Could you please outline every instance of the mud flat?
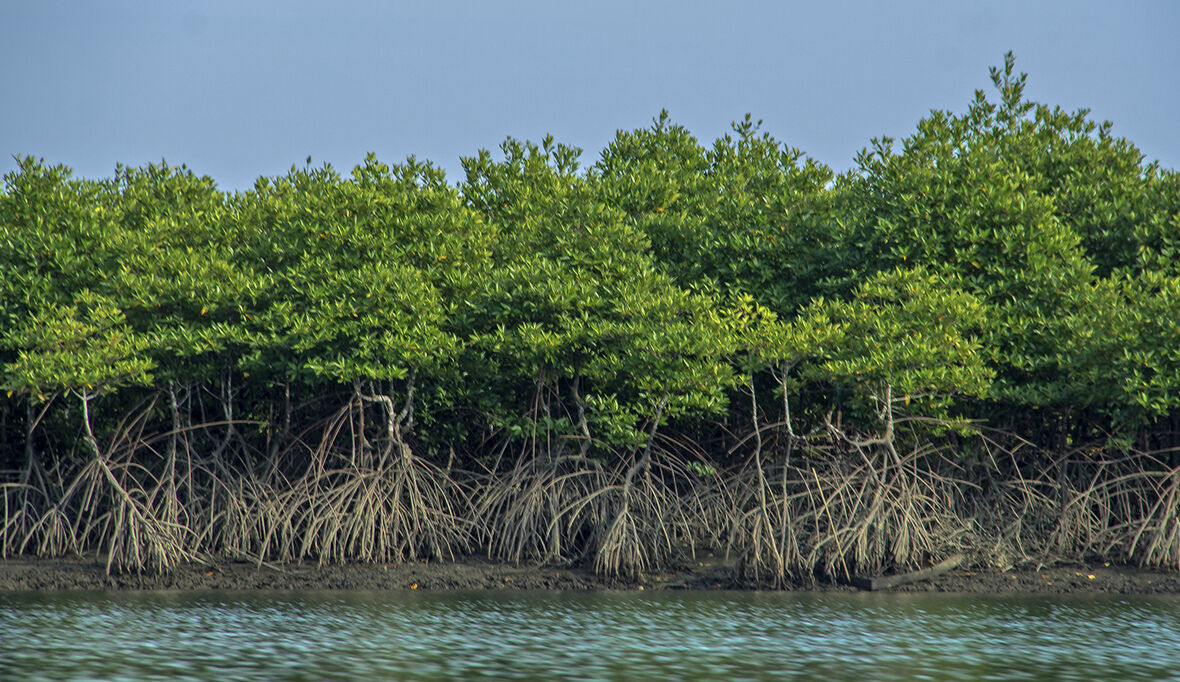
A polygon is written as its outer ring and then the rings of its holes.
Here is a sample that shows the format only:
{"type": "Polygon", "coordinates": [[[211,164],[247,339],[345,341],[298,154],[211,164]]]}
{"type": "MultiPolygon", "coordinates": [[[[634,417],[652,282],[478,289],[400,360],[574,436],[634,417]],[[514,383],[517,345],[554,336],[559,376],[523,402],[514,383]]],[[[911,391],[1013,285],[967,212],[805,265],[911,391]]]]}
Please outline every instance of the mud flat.
{"type": "MultiPolygon", "coordinates": [[[[685,565],[679,570],[647,575],[638,580],[600,576],[587,568],[564,568],[517,566],[489,561],[479,557],[466,557],[454,562],[409,562],[394,564],[319,565],[315,563],[264,564],[226,561],[183,566],[164,574],[108,574],[99,558],[20,558],[0,560],[0,591],[55,590],[560,590],[694,590],[749,589],[756,587],[736,580],[731,563],[721,558],[703,557],[694,565],[685,565]]],[[[1148,570],[1117,565],[1091,564],[1027,568],[1004,571],[958,568],[936,577],[888,588],[900,592],[947,592],[985,594],[1036,593],[1180,594],[1180,572],[1148,570]]],[[[794,589],[824,591],[858,589],[845,583],[799,583],[794,589]]]]}

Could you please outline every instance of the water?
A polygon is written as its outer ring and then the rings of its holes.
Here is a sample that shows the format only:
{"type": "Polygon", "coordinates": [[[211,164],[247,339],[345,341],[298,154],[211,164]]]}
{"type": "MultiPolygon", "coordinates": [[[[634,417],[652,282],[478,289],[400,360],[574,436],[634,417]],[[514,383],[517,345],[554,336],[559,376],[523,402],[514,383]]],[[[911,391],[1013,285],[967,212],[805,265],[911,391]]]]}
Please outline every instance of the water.
{"type": "Polygon", "coordinates": [[[747,679],[902,680],[1180,680],[1180,597],[1123,599],[1099,597],[995,597],[881,594],[625,593],[580,594],[363,592],[333,593],[108,593],[0,594],[0,680],[102,680],[541,679],[660,679],[727,680],[747,679]]]}

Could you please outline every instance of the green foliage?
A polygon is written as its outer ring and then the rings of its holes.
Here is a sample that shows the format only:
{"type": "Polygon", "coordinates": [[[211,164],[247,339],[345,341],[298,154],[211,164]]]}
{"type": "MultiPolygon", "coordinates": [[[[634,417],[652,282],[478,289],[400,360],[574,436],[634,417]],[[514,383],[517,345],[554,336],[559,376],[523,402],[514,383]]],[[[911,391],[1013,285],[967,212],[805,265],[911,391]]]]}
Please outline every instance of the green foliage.
{"type": "Polygon", "coordinates": [[[828,202],[825,187],[832,177],[831,170],[762,132],[749,115],[733,126],[733,134],[718,139],[710,150],[705,148],[682,127],[671,123],[665,110],[649,129],[618,133],[589,175],[601,200],[624,211],[627,220],[650,238],[656,261],[684,287],[713,285],[754,295],[764,305],[780,313],[790,313],[809,300],[824,262],[819,256],[823,241],[828,202]]]}
{"type": "Polygon", "coordinates": [[[462,188],[470,206],[484,213],[501,234],[492,273],[471,306],[478,312],[470,318],[473,360],[468,366],[494,368],[494,375],[482,377],[488,389],[499,394],[486,399],[505,421],[531,407],[511,397],[545,391],[557,393],[558,405],[545,404],[549,413],[570,415],[559,422],[571,434],[582,412],[597,438],[610,445],[631,449],[644,440],[642,425],[661,410],[668,416],[696,413],[722,413],[726,404],[725,391],[737,378],[725,358],[728,338],[712,311],[713,299],[683,290],[653,265],[647,236],[628,224],[621,213],[599,201],[593,186],[577,172],[578,151],[546,140],[542,146],[510,140],[503,145],[504,160],[496,162],[487,153],[465,160],[467,178],[462,188]]]}
{"type": "MultiPolygon", "coordinates": [[[[250,415],[275,439],[277,419],[308,419],[326,403],[357,391],[407,398],[406,429],[417,419],[416,443],[432,453],[484,458],[487,443],[529,444],[522,451],[628,452],[647,445],[658,420],[695,433],[724,433],[750,404],[738,391],[786,391],[799,415],[860,405],[887,390],[916,409],[944,415],[953,396],[971,396],[976,417],[1002,420],[1037,406],[1047,415],[1083,414],[1136,428],[1174,415],[1178,406],[1176,234],[1180,234],[1180,175],[1145,163],[1138,149],[1080,113],[1029,102],[1010,55],[992,74],[995,96],[977,92],[964,113],[932,111],[904,141],[877,140],[842,177],[770,136],[748,115],[714,143],[704,145],[663,111],[646,130],[620,131],[595,162],[584,168],[579,150],[546,138],[538,144],[509,139],[500,150],[464,159],[465,179],[453,187],[438,168],[412,159],[391,167],[370,156],[349,174],[308,167],[259,181],[248,191],[226,195],[210,179],[166,163],[117,169],[110,180],[75,180],[67,169],[24,158],[0,193],[0,361],[8,391],[37,398],[68,390],[119,392],[125,404],[167,393],[172,420],[250,415]]],[[[250,450],[276,452],[273,442],[250,450]]]]}
{"type": "Polygon", "coordinates": [[[235,199],[231,218],[241,261],[263,285],[251,304],[250,325],[254,348],[242,367],[281,380],[298,380],[304,383],[402,379],[414,368],[436,368],[455,355],[457,340],[444,330],[450,310],[442,298],[441,287],[459,291],[487,251],[467,237],[477,233],[474,216],[460,210],[457,197],[432,167],[410,163],[392,169],[371,157],[346,181],[330,168],[294,170],[286,177],[259,181],[253,191],[235,199]]]}
{"type": "Polygon", "coordinates": [[[158,367],[157,380],[179,383],[210,380],[223,370],[221,356],[233,344],[240,344],[241,302],[252,286],[248,276],[232,261],[234,245],[225,238],[226,199],[210,178],[195,175],[185,168],[159,164],[137,169],[118,167],[115,176],[101,185],[100,198],[103,215],[109,215],[121,234],[117,270],[106,274],[112,278],[112,291],[124,307],[130,324],[142,333],[152,334],[155,339],[149,350],[158,367]]]}
{"type": "Polygon", "coordinates": [[[1090,389],[1077,407],[1102,409],[1112,413],[1118,423],[1136,425],[1173,413],[1180,402],[1180,278],[1159,272],[1148,272],[1137,275],[1101,280],[1076,303],[1075,313],[1066,319],[1069,343],[1058,349],[1059,363],[1076,368],[1077,381],[1090,389]]]}
{"type": "Polygon", "coordinates": [[[802,371],[805,377],[833,382],[863,397],[883,398],[887,392],[909,403],[943,406],[948,395],[982,396],[989,388],[994,374],[982,352],[981,333],[987,321],[987,308],[977,297],[961,289],[957,281],[920,268],[879,273],[858,287],[851,301],[818,300],[802,312],[796,323],[800,326],[834,325],[841,330],[840,342],[830,346],[802,371]]]}
{"type": "Polygon", "coordinates": [[[117,242],[121,235],[118,225],[104,211],[98,200],[99,183],[72,179],[70,171],[63,167],[47,167],[41,162],[27,157],[19,160],[19,170],[5,176],[5,191],[0,200],[0,256],[5,276],[0,279],[3,328],[12,329],[49,304],[71,305],[78,292],[87,289],[104,290],[110,273],[117,270],[117,242]]]}
{"type": "Polygon", "coordinates": [[[47,167],[37,160],[23,158],[18,171],[5,177],[5,193],[0,199],[0,263],[4,264],[5,277],[0,282],[0,357],[6,364],[3,381],[8,390],[30,395],[38,401],[64,391],[100,393],[111,391],[124,384],[148,384],[155,362],[143,354],[156,342],[148,330],[134,328],[125,317],[126,302],[119,295],[125,271],[121,266],[121,256],[130,249],[136,235],[124,229],[105,201],[102,183],[73,179],[64,167],[47,167]]]}
{"type": "Polygon", "coordinates": [[[7,335],[7,344],[18,350],[18,359],[5,367],[5,388],[31,396],[39,402],[54,394],[70,391],[95,395],[112,391],[122,385],[150,383],[154,363],[142,354],[152,344],[149,338],[136,334],[127,324],[123,313],[108,299],[89,291],[82,291],[73,305],[50,304],[7,335]]]}
{"type": "Polygon", "coordinates": [[[980,91],[964,115],[933,111],[897,149],[891,139],[878,140],[859,157],[859,170],[841,179],[836,189],[840,218],[834,240],[845,247],[834,251],[840,264],[825,286],[830,295],[845,297],[875,272],[918,265],[957,279],[990,307],[984,342],[996,374],[989,397],[1011,404],[1061,408],[1071,405],[1094,404],[1107,413],[1120,411],[1123,400],[1093,401],[1115,377],[1095,374],[1085,359],[1086,353],[1068,354],[1089,318],[1106,315],[1086,302],[1104,278],[1121,271],[1137,274],[1173,239],[1177,194],[1174,176],[1142,164],[1142,156],[1129,142],[1111,137],[1109,124],[1092,124],[1084,111],[1071,114],[1024,100],[1025,75],[1016,75],[1011,55],[991,74],[1000,98],[993,103],[980,91]]]}
{"type": "MultiPolygon", "coordinates": [[[[309,165],[230,194],[182,166],[117,167],[109,180],[75,179],[67,168],[22,157],[0,192],[0,471],[5,521],[0,526],[0,551],[103,549],[141,566],[140,548],[191,558],[190,544],[263,557],[317,555],[322,561],[448,555],[482,532],[505,533],[484,547],[507,556],[566,558],[596,554],[600,569],[634,572],[699,532],[718,542],[726,523],[779,578],[802,560],[800,537],[817,537],[809,565],[868,556],[840,539],[856,536],[902,564],[927,561],[914,534],[949,517],[957,473],[923,479],[928,456],[959,444],[945,419],[986,421],[1057,449],[1097,436],[1126,450],[1149,442],[1153,471],[1124,475],[1094,456],[1108,482],[1071,472],[1078,462],[1021,451],[1038,478],[1053,472],[1063,496],[1086,478],[1068,515],[1034,487],[984,486],[1025,513],[1040,504],[1064,520],[1084,514],[1088,533],[1105,517],[1148,544],[1152,562],[1178,553],[1172,506],[1113,494],[1137,476],[1151,495],[1175,495],[1175,423],[1180,403],[1180,174],[1150,164],[1107,123],[1028,101],[1010,55],[992,74],[995,96],[977,92],[964,113],[932,111],[905,140],[876,139],[841,176],[767,134],[749,115],[709,146],[661,113],[647,129],[619,132],[594,163],[583,167],[580,150],[546,138],[538,144],[515,140],[463,160],[465,178],[455,186],[429,162],[382,163],[370,155],[348,175],[309,165]]],[[[956,543],[963,530],[952,523],[939,530],[956,543]]]]}

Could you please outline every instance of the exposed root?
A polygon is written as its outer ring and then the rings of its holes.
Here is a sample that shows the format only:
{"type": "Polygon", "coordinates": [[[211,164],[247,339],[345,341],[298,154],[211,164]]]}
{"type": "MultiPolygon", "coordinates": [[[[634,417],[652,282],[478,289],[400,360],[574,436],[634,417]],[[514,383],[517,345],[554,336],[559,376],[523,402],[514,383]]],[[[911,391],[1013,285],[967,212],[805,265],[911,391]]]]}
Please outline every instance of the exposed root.
{"type": "Polygon", "coordinates": [[[644,475],[637,480],[610,486],[600,492],[605,517],[611,520],[600,537],[594,563],[596,572],[613,575],[624,575],[634,578],[657,567],[667,566],[676,555],[684,539],[691,537],[691,524],[679,499],[671,489],[656,477],[644,475]]]}
{"type": "Polygon", "coordinates": [[[1169,468],[1156,453],[1133,453],[1117,458],[1109,458],[1100,453],[1079,452],[1077,457],[1067,457],[1057,462],[1057,490],[1061,504],[1060,520],[1053,534],[1053,546],[1062,556],[1098,556],[1123,558],[1147,566],[1180,566],[1180,467],[1169,468]]]}
{"type": "Polygon", "coordinates": [[[1138,523],[1128,549],[1128,556],[1137,557],[1142,565],[1174,568],[1180,571],[1180,466],[1170,470],[1149,475],[1154,501],[1138,523]]]}
{"type": "Polygon", "coordinates": [[[409,408],[395,413],[392,400],[384,396],[365,396],[356,394],[366,402],[380,403],[386,408],[386,440],[379,456],[369,449],[363,426],[359,428],[351,420],[364,414],[361,399],[349,404],[330,424],[308,470],[289,493],[282,495],[277,506],[281,511],[273,523],[283,544],[296,543],[296,556],[317,558],[324,563],[351,561],[397,561],[421,558],[448,559],[469,546],[472,535],[467,509],[469,494],[444,470],[413,453],[401,437],[401,424],[409,408]],[[344,431],[355,435],[341,452],[333,448],[344,431]]]}
{"type": "Polygon", "coordinates": [[[676,482],[686,480],[686,466],[668,453],[656,448],[656,435],[669,398],[665,393],[656,407],[642,456],[627,469],[619,484],[610,486],[600,492],[606,504],[606,516],[610,521],[599,541],[595,558],[595,569],[600,573],[636,577],[654,567],[667,565],[683,540],[691,543],[693,523],[685,513],[692,507],[681,504],[681,497],[675,488],[676,482]]]}
{"type": "Polygon", "coordinates": [[[1052,457],[1013,436],[980,436],[957,452],[937,448],[908,433],[904,450],[891,436],[859,440],[837,431],[823,440],[778,436],[763,443],[761,426],[738,444],[751,450],[741,466],[718,472],[707,452],[683,437],[651,433],[645,451],[613,469],[584,454],[550,455],[544,448],[527,453],[508,471],[477,476],[456,474],[414,454],[403,438],[392,400],[354,395],[347,405],[267,454],[232,447],[200,455],[195,444],[216,445],[217,439],[194,437],[205,425],[144,436],[150,405],[116,426],[104,448],[93,436],[84,399],[82,451],[8,471],[0,482],[0,556],[96,552],[106,560],[108,571],[163,571],[213,555],[262,561],[312,558],[324,563],[447,559],[472,548],[516,564],[567,564],[590,559],[599,573],[634,577],[673,566],[699,549],[724,549],[739,556],[739,578],[751,584],[780,586],[821,577],[834,580],[906,570],[961,552],[971,565],[1001,568],[1098,558],[1180,569],[1180,469],[1174,451],[1111,453],[1094,446],[1052,457]],[[362,419],[366,407],[384,410],[386,419],[362,419]]]}
{"type": "Polygon", "coordinates": [[[105,459],[93,458],[83,467],[65,493],[66,504],[75,503],[74,544],[79,547],[95,547],[107,556],[107,571],[165,571],[180,564],[199,561],[199,554],[190,546],[191,532],[186,526],[162,519],[158,508],[152,505],[148,493],[134,474],[147,478],[149,474],[142,468],[126,462],[112,462],[105,459]]]}
{"type": "Polygon", "coordinates": [[[878,574],[888,568],[912,568],[924,563],[931,557],[941,557],[960,550],[968,527],[953,511],[953,496],[964,481],[952,479],[937,468],[941,455],[928,448],[917,448],[901,457],[887,448],[855,465],[830,466],[823,490],[816,486],[811,500],[818,528],[827,521],[827,532],[819,531],[809,562],[830,575],[837,575],[837,565],[847,578],[848,569],[878,574]]]}
{"type": "Polygon", "coordinates": [[[482,529],[481,537],[491,556],[515,563],[566,564],[584,556],[603,524],[605,509],[597,500],[599,493],[607,487],[608,478],[600,462],[581,456],[564,456],[556,458],[538,457],[526,459],[505,474],[491,476],[485,481],[473,507],[475,521],[482,529]]]}
{"type": "Polygon", "coordinates": [[[463,511],[466,500],[465,492],[440,468],[420,458],[408,454],[373,468],[351,467],[322,472],[307,487],[312,493],[305,501],[289,511],[290,527],[298,530],[302,538],[298,551],[300,556],[317,557],[322,564],[355,560],[370,562],[428,558],[451,559],[456,550],[469,546],[470,525],[463,511]]]}
{"type": "Polygon", "coordinates": [[[0,502],[3,506],[3,515],[0,519],[0,559],[31,552],[41,556],[57,556],[77,551],[69,520],[60,504],[51,503],[44,493],[31,485],[18,483],[3,484],[0,502]]]}
{"type": "Polygon", "coordinates": [[[822,459],[801,454],[776,466],[763,469],[755,459],[733,481],[734,496],[732,546],[740,552],[742,577],[754,583],[781,586],[793,579],[812,578],[817,574],[847,580],[855,573],[881,573],[887,569],[916,567],[933,558],[962,550],[970,533],[970,524],[954,513],[955,499],[964,483],[938,470],[940,454],[924,447],[897,458],[884,449],[858,453],[859,462],[848,456],[822,459]]]}
{"type": "Polygon", "coordinates": [[[803,545],[814,532],[814,519],[801,512],[807,496],[799,492],[799,481],[790,479],[796,471],[789,467],[780,466],[765,471],[755,460],[737,474],[725,487],[732,491],[729,548],[740,556],[739,571],[742,578],[755,584],[769,583],[777,587],[785,585],[789,578],[813,573],[805,565],[803,545]]]}

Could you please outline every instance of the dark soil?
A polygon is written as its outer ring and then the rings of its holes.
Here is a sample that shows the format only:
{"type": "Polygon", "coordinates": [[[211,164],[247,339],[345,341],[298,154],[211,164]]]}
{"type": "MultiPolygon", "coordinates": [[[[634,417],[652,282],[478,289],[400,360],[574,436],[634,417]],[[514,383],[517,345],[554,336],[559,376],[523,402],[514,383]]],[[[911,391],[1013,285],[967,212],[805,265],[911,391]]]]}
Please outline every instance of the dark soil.
{"type": "Polygon", "coordinates": [[[1100,563],[1096,565],[1069,565],[1002,571],[983,571],[957,570],[930,581],[898,586],[891,591],[902,592],[1018,593],[1062,594],[1087,593],[1124,594],[1180,594],[1180,572],[1154,570],[1100,563]]]}
{"type": "MultiPolygon", "coordinates": [[[[229,561],[183,566],[164,574],[107,573],[104,563],[95,558],[10,558],[0,562],[0,591],[125,589],[134,590],[392,590],[603,590],[740,589],[752,587],[736,580],[732,562],[709,556],[673,572],[647,575],[639,579],[600,577],[587,568],[518,567],[469,556],[455,562],[408,562],[393,564],[318,565],[310,562],[279,565],[229,561]]],[[[892,591],[979,593],[1043,593],[1180,594],[1180,571],[1160,571],[1102,564],[1094,565],[1070,565],[1003,571],[954,570],[934,579],[895,587],[892,591]]],[[[794,586],[801,590],[856,590],[848,585],[821,581],[794,586]]]]}

